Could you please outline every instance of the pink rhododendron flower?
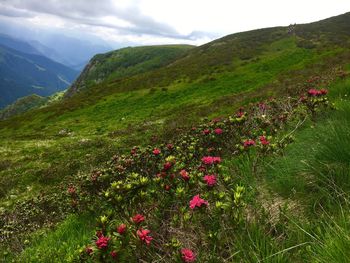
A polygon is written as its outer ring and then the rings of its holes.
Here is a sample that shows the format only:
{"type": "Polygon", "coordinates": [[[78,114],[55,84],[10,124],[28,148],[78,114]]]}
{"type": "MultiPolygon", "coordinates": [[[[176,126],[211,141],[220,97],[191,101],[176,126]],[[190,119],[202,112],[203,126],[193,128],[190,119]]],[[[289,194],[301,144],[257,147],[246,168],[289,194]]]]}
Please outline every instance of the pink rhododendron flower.
{"type": "Polygon", "coordinates": [[[120,224],[117,228],[117,232],[121,235],[122,235],[126,232],[127,228],[128,227],[124,224],[120,224]]]}
{"type": "Polygon", "coordinates": [[[205,129],[204,131],[203,129],[203,134],[206,135],[210,134],[210,130],[209,129],[205,129]]]}
{"type": "Polygon", "coordinates": [[[326,89],[321,89],[320,92],[321,95],[325,95],[328,94],[328,90],[326,89]]]}
{"type": "Polygon", "coordinates": [[[202,158],[202,162],[207,165],[217,164],[221,162],[221,158],[219,157],[206,156],[202,158]]]}
{"type": "Polygon", "coordinates": [[[213,164],[213,158],[211,156],[207,156],[202,158],[202,162],[207,165],[209,165],[213,164]]]}
{"type": "Polygon", "coordinates": [[[195,195],[190,202],[190,207],[192,210],[196,208],[196,207],[200,208],[203,205],[207,206],[210,204],[207,201],[201,198],[200,197],[199,193],[198,195],[195,195]]]}
{"type": "Polygon", "coordinates": [[[237,117],[239,118],[243,116],[244,114],[244,108],[242,107],[240,107],[238,112],[236,114],[237,117]]]}
{"type": "Polygon", "coordinates": [[[213,163],[215,164],[219,164],[221,162],[221,158],[219,157],[213,157],[213,163]]]}
{"type": "Polygon", "coordinates": [[[242,118],[240,117],[244,116],[244,112],[240,112],[236,113],[236,115],[238,118],[242,118]]]}
{"type": "Polygon", "coordinates": [[[102,237],[101,235],[95,243],[96,245],[99,249],[103,249],[107,248],[108,244],[108,243],[110,239],[109,237],[106,237],[102,235],[102,237]]]}
{"type": "Polygon", "coordinates": [[[244,147],[246,148],[252,146],[256,145],[255,144],[255,141],[251,139],[247,139],[249,140],[245,140],[243,143],[244,147]]]}
{"type": "Polygon", "coordinates": [[[172,165],[172,163],[170,162],[166,162],[163,166],[163,170],[166,171],[170,169],[171,169],[172,165]]]}
{"type": "Polygon", "coordinates": [[[140,214],[136,214],[133,218],[132,216],[132,221],[137,224],[138,224],[144,221],[145,219],[145,217],[144,216],[140,214]]]}
{"type": "Polygon", "coordinates": [[[69,194],[74,195],[76,192],[76,188],[75,187],[71,185],[72,186],[69,186],[67,191],[68,191],[69,194]]]}
{"type": "Polygon", "coordinates": [[[259,138],[262,145],[269,145],[270,143],[266,138],[265,136],[260,136],[259,138]]]}
{"type": "Polygon", "coordinates": [[[118,255],[116,251],[114,250],[110,252],[111,257],[115,259],[118,255]]]}
{"type": "Polygon", "coordinates": [[[315,89],[310,89],[309,88],[308,93],[310,96],[315,96],[319,95],[319,91],[315,89]]]}
{"type": "Polygon", "coordinates": [[[328,94],[328,90],[326,89],[316,90],[318,89],[309,89],[308,91],[308,95],[315,97],[313,96],[319,96],[328,94]]]}
{"type": "Polygon", "coordinates": [[[195,262],[196,258],[196,256],[192,250],[186,248],[182,248],[184,249],[181,249],[181,257],[183,261],[184,262],[188,263],[195,262]]]}
{"type": "Polygon", "coordinates": [[[267,106],[266,104],[261,102],[261,103],[258,104],[259,109],[263,111],[264,110],[266,110],[267,106]]]}
{"type": "Polygon", "coordinates": [[[154,156],[155,155],[158,155],[162,152],[157,148],[156,147],[153,151],[154,156]]]}
{"type": "Polygon", "coordinates": [[[217,128],[214,130],[215,134],[219,135],[223,133],[223,130],[221,128],[217,128]]]}
{"type": "Polygon", "coordinates": [[[190,179],[189,175],[187,171],[183,169],[183,170],[180,171],[180,174],[182,178],[186,181],[188,181],[190,179]]]}
{"type": "Polygon", "coordinates": [[[167,144],[167,146],[166,146],[168,150],[172,150],[174,148],[173,144],[169,144],[171,143],[167,144]]]}
{"type": "Polygon", "coordinates": [[[150,230],[139,228],[141,229],[137,230],[137,234],[141,241],[145,242],[148,246],[150,244],[153,239],[150,235],[149,237],[150,230]]]}
{"type": "Polygon", "coordinates": [[[216,185],[216,176],[214,175],[205,175],[203,178],[203,179],[206,183],[207,185],[211,187],[215,185],[216,185]]]}

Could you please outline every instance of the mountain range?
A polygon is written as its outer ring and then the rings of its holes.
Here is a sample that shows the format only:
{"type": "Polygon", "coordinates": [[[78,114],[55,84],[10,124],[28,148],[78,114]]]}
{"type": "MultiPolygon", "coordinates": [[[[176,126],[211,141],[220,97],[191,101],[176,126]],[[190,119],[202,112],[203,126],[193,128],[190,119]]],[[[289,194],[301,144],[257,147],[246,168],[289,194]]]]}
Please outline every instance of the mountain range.
{"type": "Polygon", "coordinates": [[[12,103],[17,99],[25,96],[34,94],[42,96],[46,96],[51,95],[55,92],[65,89],[74,81],[78,74],[85,66],[91,57],[95,54],[108,51],[113,49],[105,43],[95,38],[82,38],[71,36],[61,32],[49,31],[43,28],[40,32],[22,25],[11,24],[1,20],[0,37],[1,55],[2,59],[0,61],[1,65],[0,80],[2,80],[1,88],[0,109],[12,103]],[[25,66],[16,71],[16,67],[20,61],[25,61],[25,66]],[[17,80],[13,78],[17,74],[17,80]],[[13,64],[7,62],[11,60],[13,64]],[[10,78],[4,78],[5,75],[10,78]],[[41,70],[45,68],[45,71],[41,70]]]}
{"type": "Polygon", "coordinates": [[[0,108],[2,108],[19,98],[27,95],[34,94],[45,96],[49,96],[56,92],[66,89],[74,80],[79,72],[64,65],[54,61],[44,56],[37,50],[27,43],[6,37],[2,36],[0,38],[0,91],[1,95],[0,100],[0,108]]]}
{"type": "Polygon", "coordinates": [[[9,23],[1,19],[0,24],[0,33],[17,40],[27,43],[40,52],[40,54],[76,70],[81,71],[93,55],[106,52],[113,49],[108,43],[92,35],[86,36],[87,35],[69,34],[69,32],[58,30],[50,30],[44,27],[39,29],[31,28],[27,26],[14,23],[9,23]]]}

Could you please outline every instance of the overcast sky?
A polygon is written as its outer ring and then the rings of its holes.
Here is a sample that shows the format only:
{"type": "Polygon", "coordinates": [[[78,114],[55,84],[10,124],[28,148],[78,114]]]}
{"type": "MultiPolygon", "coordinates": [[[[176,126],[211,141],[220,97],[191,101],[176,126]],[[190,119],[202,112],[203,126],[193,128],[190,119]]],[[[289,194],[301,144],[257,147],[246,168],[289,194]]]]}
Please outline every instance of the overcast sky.
{"type": "Polygon", "coordinates": [[[201,44],[222,36],[237,32],[266,27],[310,22],[341,14],[350,11],[350,0],[294,0],[288,1],[278,0],[169,0],[0,0],[0,19],[37,28],[41,27],[64,30],[68,32],[77,31],[95,35],[110,42],[123,43],[129,43],[135,45],[175,43],[201,44]]]}

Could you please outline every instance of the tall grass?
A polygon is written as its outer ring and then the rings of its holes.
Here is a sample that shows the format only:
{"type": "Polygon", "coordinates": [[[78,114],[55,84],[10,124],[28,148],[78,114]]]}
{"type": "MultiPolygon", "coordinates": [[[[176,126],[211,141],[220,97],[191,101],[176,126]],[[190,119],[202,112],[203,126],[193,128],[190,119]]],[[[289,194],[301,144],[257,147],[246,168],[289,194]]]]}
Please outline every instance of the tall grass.
{"type": "Polygon", "coordinates": [[[350,225],[349,218],[350,214],[348,208],[347,211],[343,211],[337,218],[329,217],[327,221],[324,221],[321,225],[319,233],[318,240],[315,244],[311,249],[311,262],[324,263],[328,263],[332,262],[337,263],[350,262],[350,225]]]}
{"type": "Polygon", "coordinates": [[[330,113],[328,117],[315,124],[310,122],[308,124],[309,127],[303,129],[296,137],[296,142],[288,147],[285,155],[272,164],[268,169],[267,174],[271,187],[280,194],[286,197],[303,197],[307,196],[312,197],[309,201],[314,200],[318,194],[326,193],[327,196],[333,196],[334,191],[338,191],[345,192],[350,189],[349,164],[350,166],[350,106],[348,101],[339,101],[337,104],[339,109],[330,113]]]}
{"type": "Polygon", "coordinates": [[[33,235],[32,240],[29,247],[23,251],[23,252],[16,262],[41,262],[45,263],[50,262],[72,262],[79,248],[88,242],[93,233],[94,225],[90,222],[94,222],[94,215],[88,214],[82,215],[70,215],[65,221],[58,225],[54,231],[46,233],[39,232],[33,235]]]}
{"type": "Polygon", "coordinates": [[[292,219],[288,217],[282,232],[288,235],[288,240],[283,241],[285,248],[287,243],[302,244],[303,242],[308,243],[306,250],[300,250],[308,256],[300,262],[350,262],[350,226],[349,222],[350,214],[349,192],[350,188],[350,105],[347,94],[349,94],[349,80],[336,84],[330,95],[336,99],[337,110],[329,113],[326,118],[322,118],[316,123],[309,122],[304,129],[296,134],[296,142],[287,148],[284,156],[280,157],[266,169],[267,184],[272,191],[285,198],[297,202],[301,208],[292,219]]]}

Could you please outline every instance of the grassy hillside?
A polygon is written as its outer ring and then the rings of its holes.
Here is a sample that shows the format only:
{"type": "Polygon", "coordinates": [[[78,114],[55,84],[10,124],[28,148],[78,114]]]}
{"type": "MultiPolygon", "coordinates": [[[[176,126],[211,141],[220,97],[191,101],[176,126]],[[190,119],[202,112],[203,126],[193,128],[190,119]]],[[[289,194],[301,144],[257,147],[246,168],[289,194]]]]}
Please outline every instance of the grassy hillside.
{"type": "Polygon", "coordinates": [[[83,89],[91,87],[99,83],[123,78],[142,73],[165,66],[185,54],[187,50],[191,50],[192,46],[182,45],[163,46],[133,47],[124,48],[119,50],[97,55],[93,57],[80,76],[68,91],[66,95],[69,97],[83,89]]]}
{"type": "Polygon", "coordinates": [[[131,155],[114,156],[109,169],[104,169],[71,182],[69,194],[75,208],[85,210],[87,205],[94,213],[98,212],[95,223],[91,224],[93,213],[70,216],[52,233],[39,232],[28,241],[28,247],[19,259],[31,262],[44,262],[55,256],[58,262],[78,260],[85,262],[113,262],[113,251],[117,252],[118,262],[150,261],[157,259],[161,262],[189,262],[190,253],[186,258],[182,249],[186,248],[195,254],[196,262],[255,262],[259,261],[276,262],[347,262],[350,258],[348,251],[349,246],[348,201],[348,164],[347,153],[350,147],[347,138],[350,128],[349,117],[350,110],[348,98],[350,78],[332,84],[330,88],[330,101],[324,97],[284,98],[267,101],[247,108],[238,115],[205,123],[184,134],[173,143],[173,148],[167,145],[154,145],[141,149],[135,149],[131,155]],[[150,229],[150,245],[144,244],[135,233],[138,228],[150,229]],[[198,194],[207,202],[192,210],[190,200],[198,194]],[[210,165],[202,156],[221,156],[220,165],[210,165]],[[108,238],[106,249],[98,247],[99,233],[108,238]],[[136,214],[142,214],[146,219],[140,223],[135,223],[135,219],[130,219],[136,214]],[[213,184],[205,180],[206,173],[216,175],[213,184]],[[118,228],[122,223],[126,224],[126,232],[119,232],[118,228]],[[329,107],[332,101],[336,110],[329,107]],[[253,139],[255,144],[247,144],[253,139]]]}
{"type": "Polygon", "coordinates": [[[39,107],[45,104],[47,100],[46,98],[35,94],[33,94],[19,99],[14,102],[13,104],[9,105],[2,110],[0,112],[0,119],[5,119],[10,117],[16,115],[23,113],[33,108],[39,107]]]}
{"type": "Polygon", "coordinates": [[[47,106],[53,103],[55,103],[59,101],[63,98],[65,91],[61,91],[61,92],[54,93],[54,94],[48,97],[44,97],[34,94],[20,98],[13,103],[7,106],[2,110],[0,110],[0,120],[8,119],[9,118],[17,115],[22,114],[30,110],[38,108],[47,106]]]}
{"type": "MultiPolygon", "coordinates": [[[[287,170],[288,162],[301,163],[307,157],[300,155],[300,160],[293,160],[293,151],[301,152],[299,148],[314,144],[315,137],[293,147],[284,167],[281,152],[285,135],[302,127],[310,134],[314,132],[316,123],[326,125],[327,119],[342,122],[347,110],[342,101],[347,93],[348,81],[334,84],[339,77],[346,78],[350,59],[349,24],[350,14],[307,25],[297,25],[294,30],[281,27],[234,34],[196,48],[167,46],[159,59],[150,47],[127,49],[99,56],[101,64],[93,70],[88,67],[85,71],[87,88],[59,102],[0,122],[0,216],[3,222],[0,228],[1,246],[10,252],[4,256],[8,260],[28,246],[21,260],[35,262],[61,256],[66,260],[79,256],[79,247],[85,246],[93,235],[95,214],[108,217],[108,221],[99,225],[109,236],[111,224],[128,222],[133,213],[147,213],[149,204],[146,199],[145,208],[123,202],[118,204],[104,198],[115,178],[110,173],[119,175],[118,163],[106,164],[113,155],[125,157],[134,145],[151,146],[140,152],[148,154],[162,142],[173,142],[176,146],[176,158],[192,172],[200,163],[199,154],[206,154],[210,144],[214,144],[214,154],[219,154],[226,161],[211,172],[220,174],[218,191],[208,191],[212,209],[204,221],[196,217],[191,221],[175,220],[175,225],[170,224],[175,213],[188,213],[177,208],[187,205],[191,194],[206,189],[199,174],[177,207],[177,201],[162,190],[153,192],[155,185],[147,186],[146,191],[151,193],[149,197],[169,205],[170,212],[159,204],[156,212],[146,224],[154,233],[157,246],[138,251],[138,258],[150,259],[179,260],[179,246],[187,246],[196,251],[200,262],[205,262],[205,251],[211,251],[211,262],[222,262],[244,258],[250,263],[262,260],[276,262],[304,262],[305,258],[316,257],[315,262],[319,262],[322,245],[331,247],[333,226],[344,223],[340,212],[333,221],[327,220],[327,214],[319,211],[303,211],[304,207],[311,210],[316,201],[308,197],[310,183],[318,191],[316,197],[331,202],[321,181],[315,181],[315,174],[310,173],[303,184],[303,178],[285,178],[292,170],[270,177],[280,164],[287,170]],[[227,122],[204,124],[194,137],[204,144],[193,159],[181,141],[187,142],[189,129],[215,117],[227,116],[245,105],[255,115],[257,110],[256,103],[263,101],[272,107],[271,122],[262,127],[263,120],[251,122],[241,130],[225,133],[226,140],[217,140],[211,135],[207,144],[201,134],[208,124],[213,133],[216,124],[225,129],[227,122]],[[218,220],[220,205],[220,191],[242,191],[237,186],[244,186],[244,209],[240,208],[233,225],[229,222],[222,228],[205,232],[206,221],[218,220]],[[343,110],[333,116],[331,111],[325,115],[313,113],[313,105],[300,103],[299,96],[310,88],[328,88],[332,83],[331,96],[343,110]],[[242,141],[251,138],[257,140],[265,132],[278,146],[279,151],[260,154],[255,148],[234,157],[241,148],[242,141]],[[283,210],[296,190],[298,200],[291,202],[290,214],[303,215],[296,219],[283,210]],[[105,180],[95,189],[89,178],[102,176],[105,180]],[[50,227],[67,218],[55,231],[50,233],[50,227]],[[299,225],[307,221],[311,229],[300,229],[299,225]],[[122,208],[118,218],[109,210],[122,208]],[[193,234],[198,231],[203,235],[203,243],[193,234]],[[165,226],[177,233],[175,237],[166,231],[165,226]],[[301,116],[307,116],[302,126],[298,125],[301,116]],[[54,243],[61,238],[66,242],[63,246],[54,243]],[[326,235],[315,232],[317,228],[325,229],[326,235]],[[320,215],[325,217],[324,222],[315,222],[320,215]],[[116,54],[123,54],[127,59],[114,58],[116,54]],[[184,240],[178,238],[185,233],[191,233],[184,240]],[[286,113],[288,121],[279,126],[286,113]],[[292,219],[284,226],[287,219],[279,210],[292,219]],[[224,236],[228,230],[233,232],[232,237],[224,236]],[[125,65],[129,59],[133,62],[131,66],[125,65]],[[49,248],[60,246],[55,252],[49,248]],[[80,210],[83,214],[70,215],[80,210]],[[282,188],[290,185],[289,192],[282,188]],[[193,227],[185,228],[188,221],[193,227]],[[309,238],[317,236],[319,242],[309,238]],[[166,218],[164,226],[158,225],[166,218]],[[268,101],[273,96],[278,100],[268,101]],[[74,229],[75,237],[69,234],[74,229]],[[42,238],[49,232],[48,239],[42,238]],[[223,236],[222,243],[216,243],[223,236]],[[229,182],[222,181],[226,176],[229,182]],[[39,229],[34,235],[29,234],[39,229]]],[[[150,179],[160,167],[145,167],[136,165],[132,172],[146,173],[150,179]]],[[[133,185],[135,177],[123,174],[122,180],[133,185]]],[[[139,196],[130,194],[130,202],[137,201],[139,196]]],[[[132,247],[139,247],[140,243],[131,243],[132,247]]],[[[299,173],[304,176],[304,169],[302,165],[299,173]]],[[[126,255],[132,255],[133,251],[125,251],[126,255]]],[[[148,160],[153,157],[141,155],[148,160]]],[[[345,232],[347,226],[341,225],[345,232]]]]}

